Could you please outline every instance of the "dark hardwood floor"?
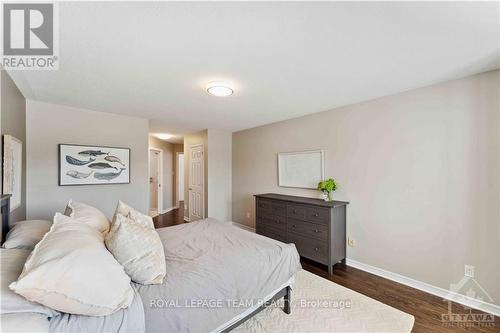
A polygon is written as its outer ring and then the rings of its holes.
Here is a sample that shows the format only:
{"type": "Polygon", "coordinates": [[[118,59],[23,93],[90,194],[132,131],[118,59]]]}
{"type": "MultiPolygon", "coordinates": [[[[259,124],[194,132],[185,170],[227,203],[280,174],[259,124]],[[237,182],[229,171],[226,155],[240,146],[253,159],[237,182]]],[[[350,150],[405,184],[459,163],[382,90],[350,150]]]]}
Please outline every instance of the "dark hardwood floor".
{"type": "Polygon", "coordinates": [[[181,201],[178,208],[164,214],[159,215],[153,218],[153,222],[155,226],[155,228],[161,228],[180,224],[185,223],[184,218],[184,203],[185,202],[181,201]]]}
{"type": "MultiPolygon", "coordinates": [[[[500,317],[495,317],[493,322],[484,323],[474,322],[468,324],[462,323],[458,325],[452,325],[442,322],[442,314],[448,314],[448,302],[436,296],[421,291],[340,263],[335,265],[333,274],[329,275],[325,266],[313,262],[306,259],[301,260],[303,268],[315,274],[386,304],[414,316],[415,322],[412,332],[417,333],[433,333],[437,332],[444,333],[459,332],[500,333],[500,317]]],[[[160,228],[185,223],[183,219],[184,213],[182,207],[156,217],[153,220],[156,228],[160,228]]],[[[466,314],[471,312],[459,304],[453,303],[452,308],[453,313],[466,314]]],[[[481,313],[480,311],[472,310],[472,313],[481,313]]]]}
{"type": "MultiPolygon", "coordinates": [[[[463,323],[459,325],[452,325],[442,322],[442,314],[448,314],[448,302],[439,297],[424,292],[340,263],[335,265],[333,274],[329,275],[325,266],[320,265],[305,259],[301,260],[303,268],[313,273],[393,307],[410,314],[415,317],[415,323],[412,332],[416,333],[427,332],[441,332],[445,333],[452,332],[500,332],[500,317],[494,317],[494,322],[485,323],[473,322],[466,325],[463,323]]],[[[452,313],[465,314],[470,312],[461,305],[453,302],[452,313]]],[[[481,313],[480,311],[472,310],[472,313],[481,313]]]]}

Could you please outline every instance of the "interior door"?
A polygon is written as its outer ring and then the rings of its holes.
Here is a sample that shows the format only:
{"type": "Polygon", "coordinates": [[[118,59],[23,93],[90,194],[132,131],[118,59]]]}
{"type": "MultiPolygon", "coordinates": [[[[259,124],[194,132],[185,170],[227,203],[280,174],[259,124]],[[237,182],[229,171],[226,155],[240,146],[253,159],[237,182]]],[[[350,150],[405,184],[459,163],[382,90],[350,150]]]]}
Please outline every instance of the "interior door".
{"type": "Polygon", "coordinates": [[[150,214],[154,215],[158,214],[158,201],[159,179],[159,152],[155,150],[150,150],[150,170],[149,174],[150,178],[149,180],[150,186],[150,214]]]}
{"type": "Polygon", "coordinates": [[[204,149],[203,145],[197,145],[191,147],[190,151],[189,172],[189,214],[190,222],[204,218],[204,149]]]}

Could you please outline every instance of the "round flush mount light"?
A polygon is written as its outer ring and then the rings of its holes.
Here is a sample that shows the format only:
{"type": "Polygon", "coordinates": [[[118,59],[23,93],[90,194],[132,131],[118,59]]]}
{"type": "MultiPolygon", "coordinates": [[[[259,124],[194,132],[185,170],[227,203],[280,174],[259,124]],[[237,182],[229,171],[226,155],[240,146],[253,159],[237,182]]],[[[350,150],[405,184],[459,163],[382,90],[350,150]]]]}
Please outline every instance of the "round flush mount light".
{"type": "Polygon", "coordinates": [[[235,91],[230,87],[228,83],[223,81],[213,81],[215,82],[210,82],[207,86],[206,91],[210,94],[217,97],[226,97],[232,95],[235,91]]]}
{"type": "Polygon", "coordinates": [[[165,133],[157,133],[153,135],[159,139],[163,140],[167,140],[173,137],[173,135],[165,133]]]}

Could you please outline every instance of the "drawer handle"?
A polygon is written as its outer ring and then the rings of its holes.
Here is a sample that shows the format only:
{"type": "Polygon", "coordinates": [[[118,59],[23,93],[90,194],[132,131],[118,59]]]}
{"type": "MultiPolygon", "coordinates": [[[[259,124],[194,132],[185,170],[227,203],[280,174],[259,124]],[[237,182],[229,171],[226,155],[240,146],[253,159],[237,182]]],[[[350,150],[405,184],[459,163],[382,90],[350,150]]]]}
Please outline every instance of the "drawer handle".
{"type": "Polygon", "coordinates": [[[295,223],[294,225],[292,225],[293,228],[297,228],[296,227],[295,223]]]}
{"type": "Polygon", "coordinates": [[[317,217],[320,215],[317,213],[315,213],[314,216],[317,217]]]}
{"type": "Polygon", "coordinates": [[[319,251],[319,248],[317,247],[313,250],[318,251],[319,251]]]}
{"type": "Polygon", "coordinates": [[[317,229],[315,229],[314,232],[317,233],[320,231],[317,229]]]}
{"type": "Polygon", "coordinates": [[[296,209],[294,209],[293,212],[295,215],[297,213],[296,209]]]}

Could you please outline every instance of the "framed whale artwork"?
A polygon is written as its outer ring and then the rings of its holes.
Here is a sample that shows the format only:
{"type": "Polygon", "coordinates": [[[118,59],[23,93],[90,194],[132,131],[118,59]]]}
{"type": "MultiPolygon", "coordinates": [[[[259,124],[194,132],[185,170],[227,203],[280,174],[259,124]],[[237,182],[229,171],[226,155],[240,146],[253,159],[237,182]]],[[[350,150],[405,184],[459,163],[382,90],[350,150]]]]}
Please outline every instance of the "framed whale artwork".
{"type": "Polygon", "coordinates": [[[130,183],[130,149],[113,147],[84,145],[68,144],[59,144],[59,186],[84,185],[126,184],[130,183]]]}

